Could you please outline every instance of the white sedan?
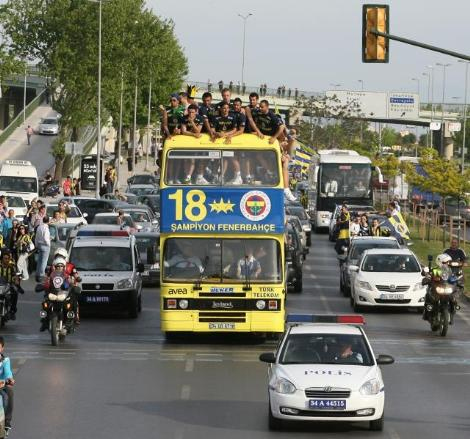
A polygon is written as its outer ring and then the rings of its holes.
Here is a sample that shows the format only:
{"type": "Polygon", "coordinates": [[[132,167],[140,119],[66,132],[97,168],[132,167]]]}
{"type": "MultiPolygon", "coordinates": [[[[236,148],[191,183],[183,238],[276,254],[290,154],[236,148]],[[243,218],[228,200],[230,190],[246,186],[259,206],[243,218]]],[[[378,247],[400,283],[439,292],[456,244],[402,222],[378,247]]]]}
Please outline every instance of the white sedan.
{"type": "Polygon", "coordinates": [[[361,315],[339,316],[289,315],[287,330],[280,343],[276,353],[265,353],[260,356],[260,360],[269,364],[268,379],[269,408],[268,413],[270,430],[282,429],[283,421],[319,421],[358,422],[368,421],[371,430],[382,430],[384,423],[384,384],[379,364],[390,364],[394,362],[393,358],[387,355],[381,355],[376,359],[361,325],[364,321],[361,315]]]}
{"type": "Polygon", "coordinates": [[[42,119],[40,123],[38,128],[38,132],[39,134],[48,135],[58,135],[59,131],[59,121],[57,117],[48,117],[50,118],[46,118],[42,119]]]}
{"type": "MultiPolygon", "coordinates": [[[[79,208],[75,205],[69,204],[67,208],[68,209],[66,223],[71,224],[84,224],[84,225],[88,224],[87,219],[86,221],[87,214],[81,212],[79,208]]],[[[52,219],[54,215],[54,212],[59,210],[58,204],[47,204],[46,210],[46,214],[52,219]]]]}
{"type": "Polygon", "coordinates": [[[358,265],[349,266],[349,270],[355,274],[351,292],[351,303],[356,312],[367,307],[387,306],[392,307],[411,307],[423,310],[426,291],[426,286],[422,286],[422,268],[413,252],[408,249],[371,249],[364,252],[358,265]]]}

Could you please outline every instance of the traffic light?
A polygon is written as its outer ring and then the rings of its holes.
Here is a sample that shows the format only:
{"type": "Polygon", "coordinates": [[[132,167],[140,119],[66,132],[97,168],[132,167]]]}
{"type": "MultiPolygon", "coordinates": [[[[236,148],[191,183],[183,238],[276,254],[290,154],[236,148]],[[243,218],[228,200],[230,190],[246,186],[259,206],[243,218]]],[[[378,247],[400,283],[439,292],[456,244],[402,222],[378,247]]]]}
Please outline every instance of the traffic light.
{"type": "Polygon", "coordinates": [[[385,37],[376,35],[371,32],[374,29],[380,32],[389,33],[389,5],[365,4],[363,8],[362,50],[362,59],[364,63],[389,63],[389,39],[385,37]]]}

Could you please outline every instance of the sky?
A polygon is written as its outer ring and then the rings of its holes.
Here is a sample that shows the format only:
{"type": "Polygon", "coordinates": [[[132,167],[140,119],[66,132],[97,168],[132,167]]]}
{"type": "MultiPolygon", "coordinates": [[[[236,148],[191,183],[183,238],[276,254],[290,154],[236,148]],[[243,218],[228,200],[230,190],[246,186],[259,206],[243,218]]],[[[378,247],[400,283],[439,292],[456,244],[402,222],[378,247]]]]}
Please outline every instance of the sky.
{"type": "MultiPolygon", "coordinates": [[[[396,91],[417,92],[418,83],[411,78],[420,78],[420,101],[428,101],[428,78],[421,73],[431,71],[425,66],[434,65],[434,102],[442,102],[442,67],[435,66],[437,62],[451,65],[447,70],[445,102],[462,104],[464,95],[465,65],[457,62],[455,58],[397,42],[390,41],[390,62],[386,64],[363,64],[361,58],[362,1],[356,0],[177,0],[147,0],[147,4],[156,14],[174,21],[176,35],[185,51],[189,64],[189,79],[196,81],[240,81],[241,75],[243,21],[238,15],[254,14],[246,21],[245,84],[256,86],[263,82],[274,88],[280,85],[304,90],[320,92],[334,88],[330,84],[342,84],[338,89],[361,90],[360,80],[364,80],[364,89],[370,91],[396,91]]],[[[381,2],[390,4],[390,33],[470,55],[470,0],[390,0],[381,2]]]]}

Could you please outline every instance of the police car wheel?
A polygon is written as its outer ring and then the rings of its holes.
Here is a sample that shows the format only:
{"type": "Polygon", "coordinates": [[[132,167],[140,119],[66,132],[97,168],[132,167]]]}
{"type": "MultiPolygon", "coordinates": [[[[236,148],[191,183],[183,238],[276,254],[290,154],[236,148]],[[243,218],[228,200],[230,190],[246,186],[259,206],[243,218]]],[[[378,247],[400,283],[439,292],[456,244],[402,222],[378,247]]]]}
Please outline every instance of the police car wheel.
{"type": "Polygon", "coordinates": [[[269,404],[268,411],[268,422],[269,430],[274,431],[281,430],[283,425],[282,420],[274,417],[272,413],[271,406],[271,404],[269,404]]]}
{"type": "Polygon", "coordinates": [[[376,420],[370,421],[369,428],[371,431],[382,431],[384,427],[384,414],[383,412],[381,418],[376,420]]]}

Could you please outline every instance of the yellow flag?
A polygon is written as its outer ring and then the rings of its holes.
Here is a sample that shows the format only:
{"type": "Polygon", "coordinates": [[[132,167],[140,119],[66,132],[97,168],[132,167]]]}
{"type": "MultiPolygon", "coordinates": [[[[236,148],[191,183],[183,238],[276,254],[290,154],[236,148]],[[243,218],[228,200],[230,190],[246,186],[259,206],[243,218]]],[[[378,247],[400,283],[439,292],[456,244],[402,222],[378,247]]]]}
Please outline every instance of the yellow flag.
{"type": "Polygon", "coordinates": [[[402,239],[409,240],[410,238],[410,233],[408,227],[401,214],[402,213],[397,213],[389,218],[390,223],[394,226],[395,230],[404,238],[402,239]]]}

